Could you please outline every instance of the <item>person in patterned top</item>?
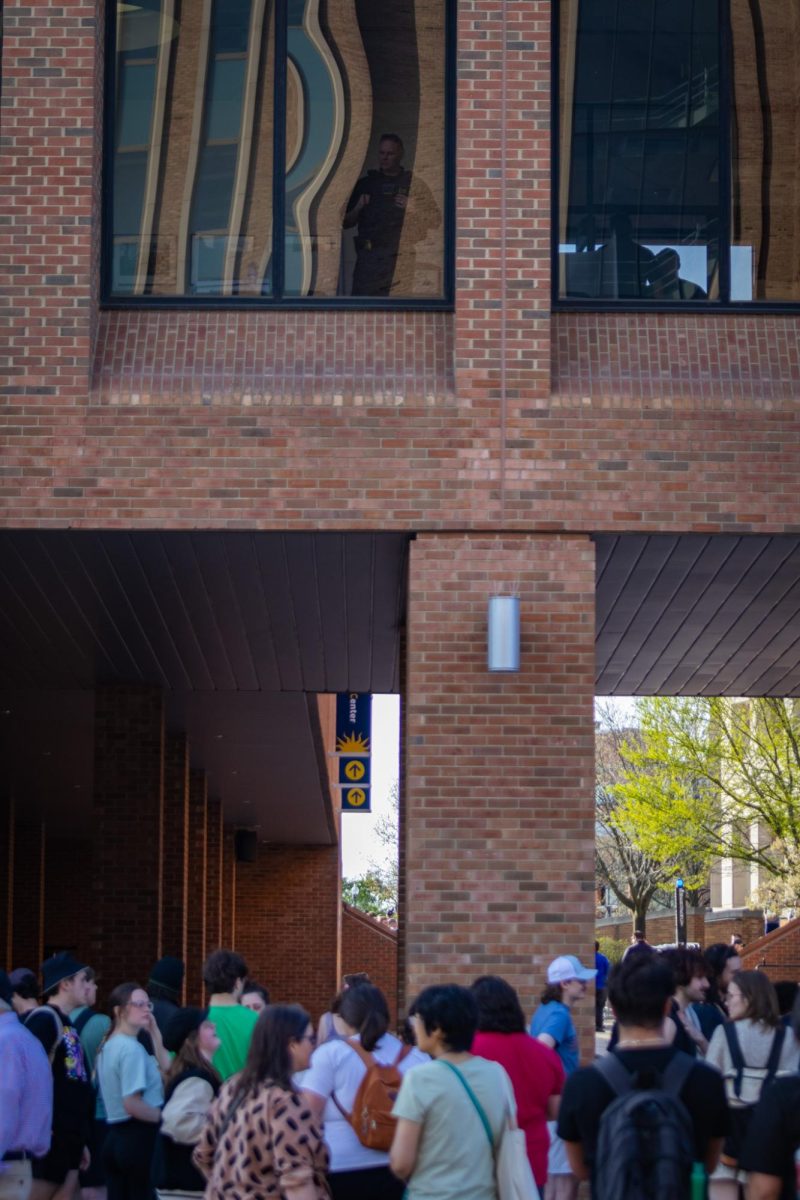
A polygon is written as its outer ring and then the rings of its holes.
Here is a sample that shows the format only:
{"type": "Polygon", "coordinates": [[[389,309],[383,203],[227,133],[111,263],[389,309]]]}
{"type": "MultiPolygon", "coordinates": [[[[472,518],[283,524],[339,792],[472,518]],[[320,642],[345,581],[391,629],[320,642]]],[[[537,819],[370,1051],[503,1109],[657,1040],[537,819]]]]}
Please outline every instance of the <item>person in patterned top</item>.
{"type": "Polygon", "coordinates": [[[206,1200],[234,1195],[243,1200],[280,1200],[330,1200],[326,1180],[328,1157],[321,1131],[307,1105],[292,1083],[292,1074],[307,1068],[315,1040],[310,1015],[298,1005],[269,1005],[258,1018],[244,1071],[228,1080],[211,1106],[201,1137],[194,1153],[194,1162],[207,1180],[206,1200]]]}

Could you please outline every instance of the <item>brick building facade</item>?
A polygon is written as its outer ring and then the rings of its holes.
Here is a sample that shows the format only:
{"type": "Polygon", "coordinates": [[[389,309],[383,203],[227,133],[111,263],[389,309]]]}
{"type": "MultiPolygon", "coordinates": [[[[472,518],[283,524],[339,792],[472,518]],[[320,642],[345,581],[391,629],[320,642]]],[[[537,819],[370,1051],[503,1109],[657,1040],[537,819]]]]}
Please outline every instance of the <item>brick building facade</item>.
{"type": "MultiPolygon", "coordinates": [[[[2,344],[0,521],[4,530],[401,533],[410,540],[400,683],[403,697],[401,997],[426,981],[500,971],[517,985],[529,1010],[550,957],[561,951],[590,954],[594,924],[593,721],[596,533],[798,534],[800,326],[792,313],[557,311],[551,303],[551,5],[549,0],[461,0],[456,29],[455,299],[452,311],[354,310],[128,309],[99,302],[104,3],[9,2],[4,10],[0,240],[8,270],[0,310],[2,344]],[[517,676],[489,675],[484,662],[487,597],[506,591],[521,596],[523,666],[517,676]]],[[[259,845],[255,863],[235,863],[224,792],[210,797],[165,717],[162,693],[145,678],[107,692],[97,679],[92,820],[77,857],[82,899],[68,933],[71,898],[53,880],[55,845],[29,810],[24,786],[0,804],[0,926],[7,929],[5,960],[34,964],[46,945],[67,943],[96,959],[106,980],[143,972],[158,952],[185,952],[193,996],[202,954],[220,939],[236,944],[277,995],[295,995],[316,1010],[327,1003],[342,962],[337,846],[259,845]]]]}

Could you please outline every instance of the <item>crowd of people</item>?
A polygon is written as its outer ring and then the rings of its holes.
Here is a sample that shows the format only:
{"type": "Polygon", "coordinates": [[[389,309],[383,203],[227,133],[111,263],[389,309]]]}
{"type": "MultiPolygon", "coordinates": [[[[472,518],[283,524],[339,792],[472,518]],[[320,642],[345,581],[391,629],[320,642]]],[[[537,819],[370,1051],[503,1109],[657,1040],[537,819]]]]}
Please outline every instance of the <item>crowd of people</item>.
{"type": "MultiPolygon", "coordinates": [[[[789,984],[779,993],[763,972],[742,970],[737,947],[653,949],[640,937],[614,968],[599,954],[592,969],[570,954],[551,960],[539,1004],[528,1021],[513,986],[499,976],[483,975],[469,986],[429,985],[415,999],[402,1029],[392,1033],[387,1000],[365,973],[346,976],[329,1010],[317,1022],[297,1003],[270,1003],[269,990],[249,978],[245,961],[232,950],[215,950],[202,968],[207,1007],[180,1006],[184,964],[169,956],[155,964],[146,985],[123,982],[110,992],[107,1014],[97,1010],[95,973],[65,950],[44,962],[40,977],[23,967],[0,977],[0,1200],[120,1200],[327,1200],[498,1200],[498,1164],[508,1129],[522,1129],[531,1200],[574,1200],[584,1179],[595,1200],[690,1200],[706,1194],[716,1200],[796,1200],[795,1153],[800,1140],[800,1004],[789,984]],[[608,1051],[582,1067],[574,1011],[592,982],[615,1018],[608,1051]]],[[[602,1027],[604,1009],[598,998],[594,1016],[602,1027]]]]}

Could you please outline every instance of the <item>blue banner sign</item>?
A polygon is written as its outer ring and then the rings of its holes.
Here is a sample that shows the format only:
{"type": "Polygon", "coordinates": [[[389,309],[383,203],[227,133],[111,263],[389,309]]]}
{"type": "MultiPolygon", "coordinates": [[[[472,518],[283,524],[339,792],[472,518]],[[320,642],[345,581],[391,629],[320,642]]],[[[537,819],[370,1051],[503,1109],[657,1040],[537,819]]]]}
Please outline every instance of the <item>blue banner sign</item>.
{"type": "Polygon", "coordinates": [[[339,773],[338,780],[342,795],[341,802],[342,811],[370,812],[371,694],[349,693],[338,693],[336,707],[336,741],[335,750],[339,757],[339,773]]]}

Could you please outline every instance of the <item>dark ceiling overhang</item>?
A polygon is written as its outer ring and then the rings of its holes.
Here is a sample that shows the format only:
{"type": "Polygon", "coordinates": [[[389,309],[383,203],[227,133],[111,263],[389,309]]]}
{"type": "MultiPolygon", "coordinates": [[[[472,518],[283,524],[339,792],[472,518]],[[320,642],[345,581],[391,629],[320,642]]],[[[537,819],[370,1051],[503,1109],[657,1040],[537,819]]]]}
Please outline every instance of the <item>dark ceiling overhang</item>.
{"type": "Polygon", "coordinates": [[[326,761],[315,694],[343,691],[390,692],[398,690],[408,539],[405,535],[358,533],[0,531],[0,786],[45,811],[55,827],[88,817],[92,782],[93,690],[100,683],[150,683],[163,689],[167,728],[187,732],[192,765],[207,771],[209,794],[221,797],[228,822],[258,829],[264,841],[326,843],[335,839],[326,761]]]}
{"type": "Polygon", "coordinates": [[[596,534],[596,690],[598,695],[800,696],[800,538],[792,535],[614,535],[596,534]]]}

